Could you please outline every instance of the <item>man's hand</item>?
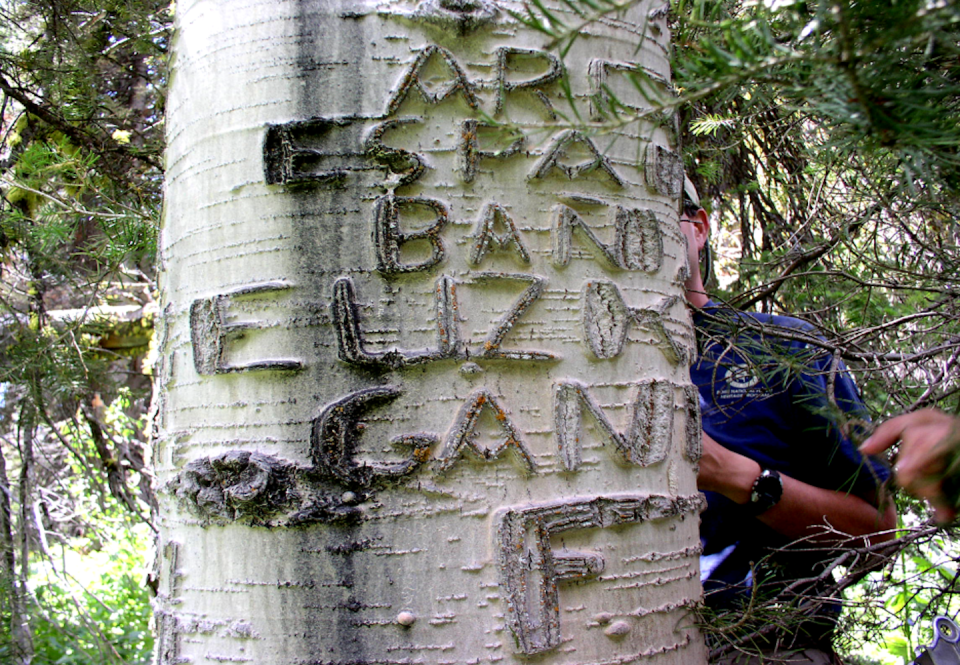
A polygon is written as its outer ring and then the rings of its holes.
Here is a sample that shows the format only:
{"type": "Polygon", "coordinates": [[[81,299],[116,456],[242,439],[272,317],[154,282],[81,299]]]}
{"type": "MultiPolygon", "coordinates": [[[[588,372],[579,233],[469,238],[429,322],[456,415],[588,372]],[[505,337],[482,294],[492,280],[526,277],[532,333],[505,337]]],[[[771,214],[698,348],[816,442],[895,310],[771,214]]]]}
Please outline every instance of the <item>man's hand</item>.
{"type": "Polygon", "coordinates": [[[900,446],[896,464],[894,468],[896,482],[908,492],[928,501],[935,511],[935,518],[939,523],[950,522],[957,514],[956,496],[945,490],[944,483],[960,482],[960,419],[934,409],[925,409],[896,417],[882,424],[859,449],[866,454],[878,454],[900,441],[900,446]]]}

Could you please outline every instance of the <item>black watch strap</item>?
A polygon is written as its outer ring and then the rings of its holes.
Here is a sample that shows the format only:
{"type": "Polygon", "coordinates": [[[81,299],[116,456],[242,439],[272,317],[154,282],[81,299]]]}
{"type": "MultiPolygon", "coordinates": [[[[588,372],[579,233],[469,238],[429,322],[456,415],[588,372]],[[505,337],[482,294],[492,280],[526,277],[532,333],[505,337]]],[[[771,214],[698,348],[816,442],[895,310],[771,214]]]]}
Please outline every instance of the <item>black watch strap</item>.
{"type": "Polygon", "coordinates": [[[753,484],[749,501],[747,505],[753,515],[759,515],[770,509],[779,502],[782,496],[783,486],[781,476],[777,471],[769,469],[763,469],[753,484]]]}

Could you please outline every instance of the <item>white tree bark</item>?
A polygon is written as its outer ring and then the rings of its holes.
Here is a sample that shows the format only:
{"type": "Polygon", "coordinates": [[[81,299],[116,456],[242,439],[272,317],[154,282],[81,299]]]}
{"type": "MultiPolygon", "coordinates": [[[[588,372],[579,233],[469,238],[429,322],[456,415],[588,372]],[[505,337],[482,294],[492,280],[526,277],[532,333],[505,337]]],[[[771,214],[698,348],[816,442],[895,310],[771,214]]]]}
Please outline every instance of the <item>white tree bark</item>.
{"type": "MultiPolygon", "coordinates": [[[[641,110],[647,104],[628,76],[642,70],[644,86],[668,85],[666,6],[644,2],[584,28],[563,61],[543,37],[510,17],[521,4],[480,1],[180,0],[168,105],[167,206],[161,243],[163,328],[157,374],[155,462],[162,495],[157,597],[158,663],[464,664],[542,660],[552,663],[702,663],[704,649],[687,611],[699,598],[697,461],[700,437],[696,395],[686,371],[693,335],[681,295],[686,255],[676,213],[682,178],[671,122],[658,117],[601,131],[570,129],[571,100],[588,126],[613,97],[641,110]]],[[[559,1],[551,11],[577,22],[559,1]]]]}

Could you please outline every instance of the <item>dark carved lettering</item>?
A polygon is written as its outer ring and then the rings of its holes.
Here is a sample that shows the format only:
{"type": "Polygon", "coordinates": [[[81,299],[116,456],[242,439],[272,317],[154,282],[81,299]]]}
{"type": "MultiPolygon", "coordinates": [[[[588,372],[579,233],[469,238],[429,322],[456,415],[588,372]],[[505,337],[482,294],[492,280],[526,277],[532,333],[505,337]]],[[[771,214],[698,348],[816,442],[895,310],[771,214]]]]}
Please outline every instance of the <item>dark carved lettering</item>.
{"type": "Polygon", "coordinates": [[[576,471],[581,464],[582,412],[584,406],[595,422],[603,439],[612,443],[625,462],[643,467],[658,463],[666,457],[672,440],[675,384],[664,381],[651,381],[637,384],[637,393],[627,427],[623,433],[618,432],[588,390],[587,386],[575,381],[559,381],[554,388],[554,402],[555,428],[560,459],[567,471],[576,471]]]}
{"type": "Polygon", "coordinates": [[[420,53],[401,79],[399,84],[389,99],[385,115],[389,116],[395,113],[411,91],[415,89],[424,102],[430,104],[438,104],[459,91],[465,102],[473,109],[479,108],[479,102],[471,84],[462,68],[447,49],[434,45],[428,45],[420,53]],[[445,84],[429,85],[419,77],[421,72],[435,56],[440,59],[447,68],[450,78],[445,84]]]}
{"type": "Polygon", "coordinates": [[[384,386],[357,391],[324,407],[314,419],[311,434],[311,457],[315,472],[350,488],[368,488],[378,482],[398,479],[413,472],[427,460],[430,448],[437,440],[435,436],[422,434],[403,437],[393,442],[395,446],[411,448],[412,452],[406,460],[392,464],[380,463],[360,463],[355,457],[363,427],[361,421],[362,415],[375,405],[396,399],[401,393],[400,389],[393,386],[384,386]]]}
{"type": "Polygon", "coordinates": [[[455,279],[443,274],[437,281],[435,289],[435,299],[437,324],[438,358],[465,358],[466,355],[460,329],[459,307],[456,293],[457,285],[455,279]]]}
{"type": "Polygon", "coordinates": [[[600,249],[604,258],[612,265],[616,267],[621,267],[622,261],[618,251],[620,243],[615,243],[609,246],[600,241],[592,230],[575,210],[563,204],[557,204],[553,209],[552,233],[553,247],[552,251],[554,264],[558,267],[566,267],[571,260],[573,231],[577,229],[590,240],[593,245],[600,249]]]}
{"type": "Polygon", "coordinates": [[[673,297],[663,298],[654,308],[634,310],[634,317],[640,328],[652,333],[656,338],[656,343],[671,364],[678,365],[686,359],[686,352],[664,325],[663,318],[668,310],[679,302],[679,297],[673,297]]]}
{"type": "Polygon", "coordinates": [[[291,285],[284,282],[271,282],[238,289],[209,298],[196,300],[191,304],[190,313],[191,342],[195,369],[200,375],[210,375],[244,371],[263,370],[300,370],[304,364],[298,360],[266,360],[237,365],[229,364],[225,358],[227,342],[231,337],[241,337],[246,331],[265,328],[262,324],[254,322],[228,323],[226,319],[227,312],[234,298],[268,293],[290,289],[291,285]]]}
{"type": "Polygon", "coordinates": [[[525,263],[530,263],[530,256],[522,241],[514,223],[504,207],[497,203],[490,203],[485,206],[478,221],[473,235],[474,241],[470,256],[470,262],[475,265],[479,264],[492,246],[502,250],[513,245],[520,259],[525,263]],[[504,235],[498,235],[494,232],[498,222],[505,230],[504,235]]]}
{"type": "Polygon", "coordinates": [[[524,291],[513,305],[501,318],[487,336],[478,357],[488,359],[537,360],[557,360],[557,356],[548,352],[536,351],[505,350],[501,348],[503,340],[525,313],[542,295],[546,279],[535,275],[507,273],[478,273],[472,277],[471,282],[481,282],[499,280],[514,280],[526,282],[530,282],[530,286],[524,291]]]}
{"type": "Polygon", "coordinates": [[[255,523],[264,523],[275,513],[283,510],[299,500],[293,479],[295,471],[291,463],[257,452],[235,450],[210,458],[203,458],[190,462],[167,488],[180,499],[194,506],[199,513],[210,519],[231,521],[246,518],[255,523]]]}
{"type": "Polygon", "coordinates": [[[178,665],[184,661],[181,657],[181,631],[178,624],[175,606],[182,600],[177,597],[180,591],[182,574],[179,568],[179,562],[181,546],[178,542],[171,540],[166,542],[155,557],[156,568],[152,582],[159,584],[160,580],[165,580],[164,588],[155,587],[156,597],[154,603],[156,640],[155,651],[157,665],[178,665]]]}
{"type": "Polygon", "coordinates": [[[335,283],[333,289],[333,298],[331,304],[331,313],[338,340],[338,356],[342,361],[353,364],[381,366],[393,369],[399,368],[405,364],[406,359],[401,352],[394,350],[379,354],[370,353],[366,350],[360,326],[358,307],[353,282],[349,277],[341,277],[335,283]]]}
{"type": "Polygon", "coordinates": [[[383,143],[383,135],[389,130],[406,125],[423,122],[418,118],[400,118],[384,121],[376,124],[370,131],[364,143],[365,153],[372,159],[383,166],[391,173],[399,176],[394,186],[409,184],[419,178],[425,170],[425,162],[421,155],[403,149],[387,147],[383,143]]]}
{"type": "Polygon", "coordinates": [[[523,443],[519,432],[510,419],[507,413],[497,402],[492,393],[482,388],[471,393],[463,403],[449,432],[436,461],[438,470],[442,472],[451,469],[463,454],[465,448],[483,460],[496,459],[509,448],[513,450],[515,458],[521,462],[524,471],[532,474],[535,470],[534,458],[523,443]],[[490,448],[481,448],[476,441],[480,416],[484,410],[490,410],[503,434],[502,438],[490,448]]]}
{"type": "Polygon", "coordinates": [[[469,183],[474,181],[478,172],[480,159],[485,158],[503,159],[519,153],[524,144],[523,135],[512,141],[508,147],[498,151],[485,151],[480,149],[480,130],[484,128],[495,129],[499,131],[505,131],[502,127],[481,122],[474,119],[463,120],[458,150],[461,171],[464,182],[469,183]]]}
{"type": "Polygon", "coordinates": [[[643,467],[658,463],[665,459],[672,444],[673,434],[675,394],[676,385],[670,382],[655,379],[639,383],[633,418],[633,422],[638,425],[637,433],[639,440],[629,450],[631,454],[629,461],[643,467]]]}
{"type": "Polygon", "coordinates": [[[571,180],[598,170],[607,174],[618,186],[623,187],[625,183],[606,158],[589,138],[581,132],[576,130],[566,130],[554,137],[547,151],[536,164],[528,177],[530,179],[543,179],[554,169],[558,169],[571,180]],[[586,150],[588,156],[585,160],[568,164],[567,159],[577,159],[571,153],[576,146],[586,150]]]}
{"type": "Polygon", "coordinates": [[[581,318],[585,338],[593,354],[599,359],[610,359],[619,356],[624,347],[627,333],[633,315],[624,302],[619,290],[614,283],[603,281],[588,281],[583,288],[581,318]]]}
{"type": "Polygon", "coordinates": [[[203,526],[212,524],[225,525],[237,521],[256,526],[289,527],[312,523],[354,522],[362,518],[362,512],[355,504],[367,497],[367,493],[346,491],[340,483],[330,483],[330,474],[318,474],[315,470],[272,455],[241,450],[234,450],[212,457],[205,457],[192,461],[164,487],[199,517],[203,526]]]}
{"type": "Polygon", "coordinates": [[[683,449],[684,456],[692,463],[697,464],[702,456],[702,430],[699,389],[695,386],[689,385],[683,387],[686,420],[685,433],[686,443],[683,449]]]}
{"type": "Polygon", "coordinates": [[[543,91],[542,87],[561,78],[563,71],[562,63],[559,58],[552,54],[542,51],[510,47],[502,47],[497,50],[497,93],[495,109],[495,114],[499,114],[503,111],[506,93],[517,90],[528,89],[543,103],[551,120],[556,120],[557,116],[547,96],[543,91]],[[510,60],[523,58],[546,60],[546,69],[544,73],[529,79],[520,81],[511,81],[508,76],[510,60]]]}
{"type": "Polygon", "coordinates": [[[339,118],[322,118],[267,126],[263,147],[265,180],[269,184],[296,185],[336,183],[350,173],[369,170],[370,166],[361,149],[359,118],[343,117],[339,118]]]}
{"type": "Polygon", "coordinates": [[[417,197],[399,197],[389,194],[376,199],[375,207],[374,238],[377,250],[378,270],[382,273],[388,275],[426,270],[438,264],[444,257],[444,247],[439,234],[448,221],[449,216],[446,206],[439,200],[417,197]],[[405,232],[400,231],[400,209],[419,206],[431,209],[436,217],[435,223],[419,231],[405,232]],[[414,240],[426,240],[431,244],[432,250],[431,257],[419,263],[405,264],[400,262],[400,246],[414,240]]]}
{"type": "Polygon", "coordinates": [[[506,620],[517,641],[518,649],[522,654],[531,655],[548,652],[561,644],[560,608],[558,583],[563,580],[595,576],[603,570],[603,557],[596,553],[575,552],[559,554],[552,549],[551,536],[571,530],[612,527],[625,524],[658,520],[696,512],[701,509],[702,500],[699,494],[691,496],[635,495],[582,498],[511,508],[499,511],[496,516],[496,555],[501,589],[507,605],[506,620]]]}
{"type": "Polygon", "coordinates": [[[655,144],[649,144],[646,148],[646,156],[644,173],[647,186],[652,192],[668,197],[677,198],[681,195],[684,177],[684,170],[682,159],[679,154],[655,144]]]}
{"type": "Polygon", "coordinates": [[[441,276],[436,284],[437,349],[408,350],[404,351],[396,349],[380,353],[372,353],[366,349],[360,322],[356,295],[352,280],[348,277],[339,278],[334,285],[331,313],[338,340],[338,355],[341,360],[351,364],[372,366],[395,370],[410,365],[420,364],[442,359],[466,357],[459,330],[459,321],[457,317],[456,284],[449,276],[441,276]]]}
{"type": "MultiPolygon", "coordinates": [[[[618,206],[607,207],[608,224],[615,228],[615,238],[612,244],[603,244],[575,209],[559,203],[553,210],[553,262],[559,267],[567,266],[571,258],[573,230],[578,229],[599,249],[606,260],[612,265],[623,269],[653,273],[661,270],[663,259],[662,233],[658,220],[652,211],[629,209],[618,206]]],[[[575,200],[594,205],[603,204],[599,201],[582,197],[571,197],[575,200]]]]}
{"type": "Polygon", "coordinates": [[[663,243],[660,225],[653,211],[647,210],[627,209],[616,205],[614,210],[618,249],[622,267],[626,269],[654,273],[661,269],[663,261],[663,243]]]}
{"type": "Polygon", "coordinates": [[[616,117],[622,112],[635,114],[644,112],[662,105],[666,91],[670,89],[669,81],[654,71],[635,63],[618,62],[596,59],[589,63],[588,72],[591,88],[591,114],[594,119],[603,119],[611,116],[616,117]],[[611,72],[627,78],[627,85],[619,86],[621,91],[619,95],[613,91],[610,81],[611,72]],[[625,93],[631,93],[632,101],[625,98],[625,93]],[[641,97],[642,101],[635,97],[641,97]]]}
{"type": "MultiPolygon", "coordinates": [[[[344,362],[396,370],[408,366],[446,359],[464,359],[468,356],[460,328],[459,306],[457,296],[458,282],[445,274],[438,279],[435,287],[437,328],[437,349],[405,350],[394,349],[376,354],[366,349],[352,278],[340,277],[334,284],[331,313],[337,336],[339,358],[344,362]]],[[[546,279],[533,275],[505,273],[477,273],[467,283],[482,283],[497,280],[513,280],[531,283],[493,326],[484,340],[482,348],[472,353],[475,358],[523,360],[556,360],[558,356],[544,351],[503,349],[501,344],[520,319],[542,295],[546,279]]]]}
{"type": "Polygon", "coordinates": [[[668,310],[680,301],[676,296],[664,298],[651,309],[635,309],[627,306],[616,284],[605,281],[591,281],[585,285],[582,294],[582,309],[581,314],[585,341],[593,354],[599,359],[609,359],[617,357],[623,351],[628,325],[631,320],[641,329],[653,335],[657,346],[672,365],[677,365],[686,358],[686,351],[666,328],[663,318],[668,310]]]}

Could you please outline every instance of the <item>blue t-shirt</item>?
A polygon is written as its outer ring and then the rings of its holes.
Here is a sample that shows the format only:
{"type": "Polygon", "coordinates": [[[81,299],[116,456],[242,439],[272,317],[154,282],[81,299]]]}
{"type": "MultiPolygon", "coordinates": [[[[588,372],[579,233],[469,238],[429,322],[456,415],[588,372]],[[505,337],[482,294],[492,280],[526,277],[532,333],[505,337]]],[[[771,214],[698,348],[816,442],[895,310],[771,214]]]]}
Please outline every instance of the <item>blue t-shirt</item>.
{"type": "MultiPolygon", "coordinates": [[[[848,492],[875,503],[880,485],[890,476],[884,463],[863,457],[841,430],[844,421],[853,433],[869,418],[856,387],[841,362],[833,366],[834,357],[822,348],[792,337],[816,337],[811,325],[790,317],[738,312],[711,303],[694,313],[698,354],[691,367],[691,379],[699,388],[703,430],[722,445],[797,480],[826,489],[848,492]],[[827,397],[832,389],[834,402],[827,397]]],[[[701,515],[702,571],[706,604],[714,609],[734,606],[748,596],[755,581],[751,565],[765,563],[755,571],[759,580],[772,583],[759,589],[776,590],[783,582],[810,577],[822,571],[822,563],[834,557],[809,545],[771,554],[792,542],[752,516],[747,507],[740,506],[718,493],[706,492],[707,508],[701,515]]]]}

